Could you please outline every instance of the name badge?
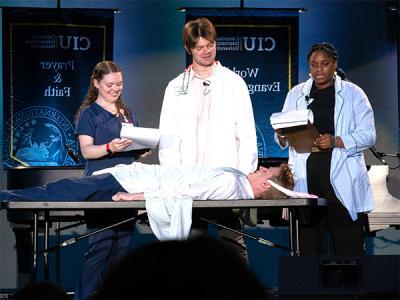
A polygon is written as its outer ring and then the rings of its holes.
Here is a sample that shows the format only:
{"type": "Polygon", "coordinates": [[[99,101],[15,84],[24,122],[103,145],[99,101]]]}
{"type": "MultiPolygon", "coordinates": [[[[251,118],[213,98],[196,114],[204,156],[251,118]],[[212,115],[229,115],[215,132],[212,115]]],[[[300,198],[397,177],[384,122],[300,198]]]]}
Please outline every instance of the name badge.
{"type": "Polygon", "coordinates": [[[125,122],[121,121],[122,127],[134,127],[134,124],[131,122],[125,122]]]}

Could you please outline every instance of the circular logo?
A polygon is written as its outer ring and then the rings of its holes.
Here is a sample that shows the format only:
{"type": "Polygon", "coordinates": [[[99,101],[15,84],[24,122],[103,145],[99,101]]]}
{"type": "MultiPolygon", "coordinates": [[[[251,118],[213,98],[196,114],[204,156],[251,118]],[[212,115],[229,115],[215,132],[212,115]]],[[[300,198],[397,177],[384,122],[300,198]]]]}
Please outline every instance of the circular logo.
{"type": "Polygon", "coordinates": [[[261,157],[266,157],[267,155],[267,147],[266,142],[264,138],[263,133],[259,126],[257,124],[256,127],[256,134],[257,138],[258,156],[261,157]]]}
{"type": "Polygon", "coordinates": [[[13,118],[8,121],[4,129],[5,136],[3,146],[3,158],[5,167],[12,168],[18,166],[72,166],[76,165],[68,155],[64,144],[77,151],[78,146],[75,138],[73,126],[66,117],[57,110],[53,108],[44,106],[30,106],[13,114],[13,118]]]}

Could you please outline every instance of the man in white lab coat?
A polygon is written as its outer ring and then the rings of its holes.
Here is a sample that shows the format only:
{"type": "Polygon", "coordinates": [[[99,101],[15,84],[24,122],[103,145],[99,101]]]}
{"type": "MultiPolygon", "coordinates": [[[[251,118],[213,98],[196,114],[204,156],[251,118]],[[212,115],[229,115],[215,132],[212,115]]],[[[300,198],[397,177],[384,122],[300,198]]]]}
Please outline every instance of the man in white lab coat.
{"type": "MultiPolygon", "coordinates": [[[[221,64],[216,58],[216,42],[217,36],[215,28],[207,18],[199,18],[185,24],[183,31],[183,43],[186,50],[192,57],[192,63],[185,71],[170,82],[166,89],[160,119],[160,129],[162,136],[159,147],[159,156],[160,164],[164,166],[178,165],[191,166],[231,167],[237,169],[246,174],[256,171],[258,157],[255,125],[251,101],[246,83],[241,77],[221,64]]],[[[247,263],[248,259],[246,247],[242,235],[220,228],[219,236],[236,250],[247,263]]],[[[235,229],[241,230],[243,225],[238,215],[227,209],[214,210],[214,217],[222,224],[235,229]]],[[[207,224],[199,223],[192,226],[198,232],[203,233],[207,231],[207,224]]]]}

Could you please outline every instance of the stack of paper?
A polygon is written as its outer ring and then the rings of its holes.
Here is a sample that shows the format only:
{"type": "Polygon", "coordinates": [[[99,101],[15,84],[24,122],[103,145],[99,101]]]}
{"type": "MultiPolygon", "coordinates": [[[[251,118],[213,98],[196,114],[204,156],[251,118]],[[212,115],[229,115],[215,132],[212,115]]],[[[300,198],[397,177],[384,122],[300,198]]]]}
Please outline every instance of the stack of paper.
{"type": "Polygon", "coordinates": [[[306,125],[310,122],[312,124],[314,120],[313,114],[311,110],[294,110],[296,111],[281,112],[277,113],[273,113],[270,118],[271,126],[272,124],[273,129],[278,129],[297,126],[306,125]]]}
{"type": "Polygon", "coordinates": [[[136,150],[143,149],[153,149],[157,146],[160,139],[160,134],[159,129],[128,126],[122,126],[120,134],[120,137],[129,139],[133,141],[131,145],[125,148],[124,151],[136,150]]]}

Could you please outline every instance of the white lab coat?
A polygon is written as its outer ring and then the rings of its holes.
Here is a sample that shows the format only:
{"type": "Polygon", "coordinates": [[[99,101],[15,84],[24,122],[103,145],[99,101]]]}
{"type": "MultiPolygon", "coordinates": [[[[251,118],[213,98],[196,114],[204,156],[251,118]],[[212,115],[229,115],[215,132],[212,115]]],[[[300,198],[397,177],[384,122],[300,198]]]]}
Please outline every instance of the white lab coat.
{"type": "MultiPolygon", "coordinates": [[[[209,123],[209,133],[207,139],[207,165],[214,167],[222,166],[235,168],[247,174],[256,170],[258,157],[255,125],[251,101],[246,84],[240,76],[217,63],[210,78],[210,91],[212,99],[209,123]]],[[[194,72],[186,71],[171,81],[166,88],[160,119],[160,128],[161,138],[159,148],[159,159],[161,165],[182,165],[187,166],[196,165],[196,139],[197,105],[195,93],[190,85],[194,72]]]]}
{"type": "MultiPolygon", "coordinates": [[[[374,207],[372,192],[362,151],[374,145],[376,139],[376,135],[373,111],[366,95],[362,89],[354,84],[343,80],[338,76],[336,76],[335,85],[335,98],[334,117],[335,135],[340,136],[343,141],[345,148],[333,148],[332,155],[330,177],[331,183],[337,197],[347,209],[352,219],[356,221],[358,212],[364,212],[371,211],[374,207]]],[[[292,147],[289,147],[289,163],[292,167],[295,179],[294,191],[307,192],[307,184],[306,163],[309,153],[298,154],[292,147]]],[[[286,111],[307,109],[306,97],[310,95],[313,80],[311,78],[304,83],[299,84],[289,91],[283,107],[282,112],[286,111]]],[[[275,141],[279,144],[276,134],[275,135],[275,141]]]]}

